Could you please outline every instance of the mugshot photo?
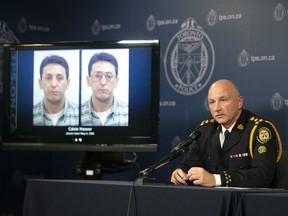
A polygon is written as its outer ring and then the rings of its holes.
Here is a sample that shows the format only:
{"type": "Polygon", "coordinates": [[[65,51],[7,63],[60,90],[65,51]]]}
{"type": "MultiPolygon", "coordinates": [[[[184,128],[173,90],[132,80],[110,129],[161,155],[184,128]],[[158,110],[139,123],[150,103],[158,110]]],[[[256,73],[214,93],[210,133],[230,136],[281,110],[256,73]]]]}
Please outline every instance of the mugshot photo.
{"type": "Polygon", "coordinates": [[[60,51],[51,50],[47,51],[34,51],[34,75],[33,108],[33,125],[44,126],[71,126],[79,124],[79,79],[80,75],[79,68],[79,50],[62,50],[60,51]]]}
{"type": "Polygon", "coordinates": [[[129,49],[91,49],[87,50],[82,50],[81,56],[82,62],[81,72],[82,70],[81,97],[81,125],[98,126],[128,126],[129,83],[129,49]]]}

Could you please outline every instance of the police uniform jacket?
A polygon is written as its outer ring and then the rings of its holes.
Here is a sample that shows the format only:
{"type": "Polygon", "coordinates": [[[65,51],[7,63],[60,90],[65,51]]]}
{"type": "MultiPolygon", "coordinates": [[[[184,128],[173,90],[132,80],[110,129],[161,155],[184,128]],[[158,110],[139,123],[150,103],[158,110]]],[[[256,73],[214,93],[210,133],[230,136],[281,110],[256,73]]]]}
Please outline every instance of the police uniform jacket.
{"type": "Polygon", "coordinates": [[[190,146],[190,148],[181,164],[179,168],[183,169],[186,173],[192,167],[202,167],[209,172],[215,174],[220,174],[221,178],[222,186],[249,187],[270,187],[273,179],[275,171],[277,158],[277,140],[275,128],[271,123],[258,117],[246,110],[242,110],[241,115],[237,121],[228,137],[225,140],[225,141],[222,149],[220,145],[219,134],[221,131],[221,125],[213,119],[206,120],[201,123],[198,129],[201,133],[200,138],[190,146]]]}

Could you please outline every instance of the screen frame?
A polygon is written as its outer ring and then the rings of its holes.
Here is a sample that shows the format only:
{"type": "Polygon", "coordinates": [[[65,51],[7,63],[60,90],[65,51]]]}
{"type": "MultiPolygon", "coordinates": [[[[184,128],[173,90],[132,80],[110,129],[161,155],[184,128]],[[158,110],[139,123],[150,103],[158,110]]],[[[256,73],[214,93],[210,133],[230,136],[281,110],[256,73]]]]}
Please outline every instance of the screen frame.
{"type": "MultiPolygon", "coordinates": [[[[59,42],[47,43],[5,44],[3,46],[4,69],[3,72],[3,101],[8,101],[3,106],[3,135],[2,146],[3,150],[30,150],[53,151],[65,151],[106,152],[157,152],[159,143],[159,115],[160,71],[159,65],[160,55],[160,40],[121,40],[119,41],[97,41],[93,42],[87,41],[59,42]],[[100,141],[93,142],[92,137],[89,141],[81,142],[79,140],[79,136],[71,136],[69,140],[65,137],[55,137],[50,135],[46,136],[39,136],[36,134],[32,136],[23,136],[19,135],[15,136],[9,133],[9,127],[5,127],[10,123],[10,118],[9,114],[10,110],[10,100],[11,96],[10,81],[10,51],[17,49],[23,50],[36,49],[63,49],[67,48],[71,49],[75,48],[84,49],[89,48],[101,49],[120,48],[140,48],[143,47],[151,47],[151,80],[150,84],[151,92],[150,94],[151,102],[149,109],[151,114],[150,118],[150,130],[149,135],[131,135],[127,134],[113,138],[106,136],[97,135],[96,139],[100,141]]],[[[112,126],[110,130],[114,130],[112,126]]]]}

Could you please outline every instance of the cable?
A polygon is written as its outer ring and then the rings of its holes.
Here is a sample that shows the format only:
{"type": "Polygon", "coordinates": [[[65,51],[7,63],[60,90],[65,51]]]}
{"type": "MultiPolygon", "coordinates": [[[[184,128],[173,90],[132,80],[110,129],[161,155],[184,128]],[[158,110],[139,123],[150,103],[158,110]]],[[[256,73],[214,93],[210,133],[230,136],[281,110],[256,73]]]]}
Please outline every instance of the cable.
{"type": "Polygon", "coordinates": [[[138,176],[140,177],[138,177],[134,180],[130,189],[128,201],[127,212],[126,216],[130,216],[131,203],[132,199],[132,194],[134,195],[135,211],[136,214],[134,215],[138,216],[137,197],[136,199],[135,185],[138,180],[142,178],[143,177],[138,176]]]}

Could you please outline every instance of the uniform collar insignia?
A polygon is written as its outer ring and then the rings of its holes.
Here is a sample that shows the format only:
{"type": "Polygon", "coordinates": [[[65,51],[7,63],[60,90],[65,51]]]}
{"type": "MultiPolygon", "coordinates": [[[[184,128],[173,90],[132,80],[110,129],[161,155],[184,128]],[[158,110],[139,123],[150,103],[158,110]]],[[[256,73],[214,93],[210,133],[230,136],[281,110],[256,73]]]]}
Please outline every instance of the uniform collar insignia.
{"type": "Polygon", "coordinates": [[[237,129],[242,130],[244,129],[244,126],[241,124],[240,123],[237,127],[237,129]]]}

